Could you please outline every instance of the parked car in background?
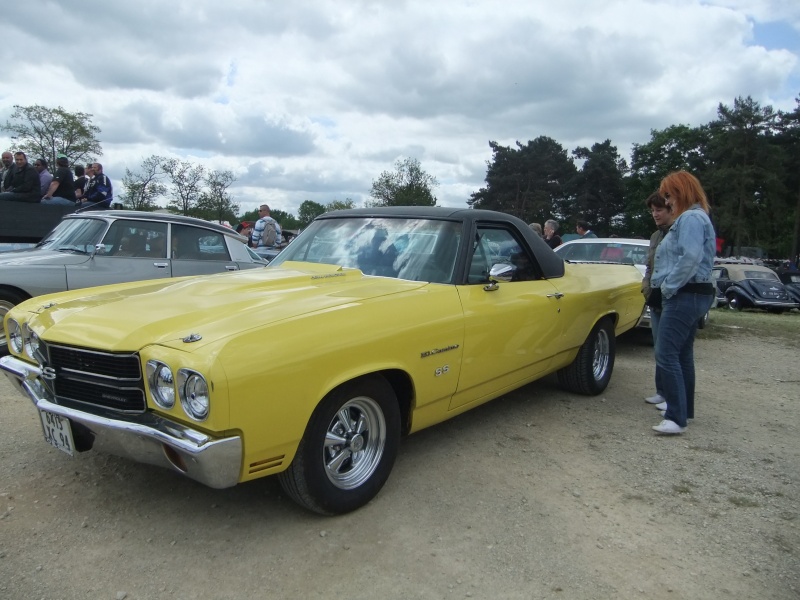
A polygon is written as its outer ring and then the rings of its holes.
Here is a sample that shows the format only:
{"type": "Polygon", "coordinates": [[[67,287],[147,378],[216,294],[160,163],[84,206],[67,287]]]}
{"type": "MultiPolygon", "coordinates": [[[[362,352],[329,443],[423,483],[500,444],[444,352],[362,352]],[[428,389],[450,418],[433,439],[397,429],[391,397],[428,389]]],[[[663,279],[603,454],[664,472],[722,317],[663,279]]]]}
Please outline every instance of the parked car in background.
{"type": "Polygon", "coordinates": [[[375,496],[389,477],[402,435],[435,425],[553,372],[568,391],[592,395],[603,393],[613,374],[616,336],[634,327],[642,311],[641,276],[633,266],[565,264],[524,221],[500,212],[439,207],[393,207],[330,212],[318,217],[265,268],[218,277],[119,285],[34,298],[12,309],[6,319],[11,355],[0,358],[0,367],[37,408],[48,442],[69,454],[94,448],[167,468],[218,489],[269,475],[278,475],[285,493],[302,506],[327,515],[355,510],[375,496]]]}
{"type": "MultiPolygon", "coordinates": [[[[647,258],[649,248],[649,240],[634,238],[579,238],[564,243],[553,250],[566,261],[574,262],[613,263],[634,264],[644,278],[646,270],[647,258]]],[[[650,329],[650,310],[649,306],[645,306],[637,327],[650,329]]],[[[705,328],[710,319],[710,310],[699,323],[699,328],[705,328]]],[[[712,308],[718,306],[715,300],[712,308]]]]}
{"type": "Polygon", "coordinates": [[[793,301],[800,303],[800,271],[794,270],[782,270],[777,272],[780,279],[793,301]]]}
{"type": "MultiPolygon", "coordinates": [[[[268,263],[246,247],[246,239],[231,229],[201,219],[150,212],[106,210],[69,214],[32,249],[0,253],[0,320],[14,306],[28,298],[54,292],[115,283],[223,272],[265,267],[268,263]]],[[[0,334],[0,348],[6,348],[5,334],[0,334]]]]}
{"type": "Polygon", "coordinates": [[[733,310],[740,310],[744,308],[758,308],[777,313],[800,306],[797,300],[793,299],[775,272],[767,267],[753,264],[741,263],[715,264],[712,271],[719,293],[724,296],[728,307],[733,310]]]}
{"type": "MultiPolygon", "coordinates": [[[[579,238],[565,242],[553,250],[563,259],[573,263],[585,262],[596,263],[631,264],[635,266],[644,278],[649,244],[649,240],[629,238],[579,238]]],[[[650,310],[649,306],[644,306],[637,327],[650,329],[650,310]]]]}

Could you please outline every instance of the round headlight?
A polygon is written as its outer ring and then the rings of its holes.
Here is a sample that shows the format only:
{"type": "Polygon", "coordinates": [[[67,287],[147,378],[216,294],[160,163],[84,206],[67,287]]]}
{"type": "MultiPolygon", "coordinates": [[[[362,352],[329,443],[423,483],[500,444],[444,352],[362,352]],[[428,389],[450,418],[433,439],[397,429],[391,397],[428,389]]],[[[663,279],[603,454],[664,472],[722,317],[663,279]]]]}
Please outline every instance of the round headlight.
{"type": "Polygon", "coordinates": [[[204,377],[197,372],[181,369],[179,372],[179,386],[181,403],[186,413],[192,418],[199,421],[205,420],[208,416],[209,412],[210,400],[208,386],[204,377]]]}
{"type": "Polygon", "coordinates": [[[35,333],[29,330],[28,333],[28,340],[26,345],[25,343],[25,352],[31,359],[38,360],[38,353],[40,349],[41,343],[39,336],[35,333]]]}
{"type": "Polygon", "coordinates": [[[149,385],[151,393],[157,405],[163,408],[168,409],[173,408],[175,401],[175,390],[173,373],[167,365],[158,361],[150,360],[146,364],[149,385]]]}
{"type": "Polygon", "coordinates": [[[12,352],[17,353],[22,353],[24,346],[24,339],[22,329],[19,323],[13,319],[9,319],[7,323],[8,339],[12,352]]]}

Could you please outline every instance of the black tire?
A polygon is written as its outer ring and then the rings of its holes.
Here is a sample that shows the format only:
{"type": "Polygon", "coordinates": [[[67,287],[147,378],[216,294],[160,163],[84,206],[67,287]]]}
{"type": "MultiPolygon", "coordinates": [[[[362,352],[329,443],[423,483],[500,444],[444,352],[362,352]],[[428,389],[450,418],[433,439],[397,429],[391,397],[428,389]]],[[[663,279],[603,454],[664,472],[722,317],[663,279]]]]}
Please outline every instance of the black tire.
{"type": "Polygon", "coordinates": [[[279,474],[279,480],[284,490],[295,502],[312,511],[326,515],[343,514],[362,507],[375,497],[388,479],[398,451],[400,436],[400,411],[395,393],[386,380],[378,376],[370,376],[342,386],[324,398],[312,415],[293,461],[287,470],[279,474]]]}
{"type": "Polygon", "coordinates": [[[2,324],[6,314],[15,306],[28,298],[10,290],[0,290],[0,355],[8,354],[7,339],[6,334],[2,324]]]}
{"type": "Polygon", "coordinates": [[[698,325],[698,329],[705,329],[710,320],[710,311],[709,311],[699,320],[698,325]]]}
{"type": "Polygon", "coordinates": [[[743,303],[741,298],[735,293],[727,294],[728,302],[728,309],[736,311],[741,311],[743,307],[743,303]]]}
{"type": "Polygon", "coordinates": [[[613,325],[607,318],[597,323],[579,350],[577,355],[571,364],[557,372],[559,384],[565,390],[586,395],[598,395],[606,389],[612,375],[615,358],[615,339],[613,325]]]}

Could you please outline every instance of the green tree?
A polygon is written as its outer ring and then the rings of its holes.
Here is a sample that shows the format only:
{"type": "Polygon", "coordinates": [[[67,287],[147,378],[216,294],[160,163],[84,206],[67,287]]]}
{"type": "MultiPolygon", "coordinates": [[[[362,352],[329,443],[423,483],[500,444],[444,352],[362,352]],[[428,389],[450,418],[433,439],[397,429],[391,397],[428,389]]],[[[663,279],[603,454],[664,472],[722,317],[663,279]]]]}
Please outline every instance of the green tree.
{"type": "MultiPolygon", "coordinates": [[[[164,160],[161,166],[163,170],[168,176],[172,198],[167,207],[170,211],[185,215],[191,215],[197,206],[203,191],[204,179],[207,184],[205,168],[201,165],[195,165],[190,162],[172,158],[164,160]]],[[[206,210],[208,203],[213,203],[213,191],[207,193],[202,210],[206,210]]]]}
{"type": "Polygon", "coordinates": [[[584,161],[576,179],[575,190],[575,204],[573,209],[592,225],[593,229],[606,233],[625,231],[623,219],[625,208],[625,194],[626,188],[624,178],[628,170],[626,161],[620,157],[616,148],[609,139],[601,143],[595,143],[591,148],[579,147],[573,151],[574,158],[584,161]]]}
{"type": "Polygon", "coordinates": [[[80,112],[70,113],[61,107],[49,108],[40,105],[24,106],[15,105],[10,119],[0,129],[9,132],[11,138],[15,143],[15,150],[25,152],[31,159],[31,164],[37,157],[45,158],[49,164],[54,165],[58,154],[62,153],[66,155],[71,163],[85,162],[103,154],[98,136],[100,129],[91,122],[91,114],[80,112]]]}
{"type": "Polygon", "coordinates": [[[220,171],[214,170],[207,173],[203,180],[207,188],[200,192],[195,207],[190,210],[190,214],[209,220],[235,222],[239,211],[239,206],[234,203],[228,189],[235,180],[234,174],[228,170],[220,171]]]}
{"type": "Polygon", "coordinates": [[[486,186],[472,194],[467,203],[476,208],[496,210],[514,215],[528,222],[543,222],[551,217],[560,221],[572,213],[571,209],[574,197],[571,191],[577,171],[566,150],[558,142],[546,136],[540,136],[526,144],[516,143],[516,148],[509,147],[490,141],[493,157],[487,164],[486,186]]]}
{"type": "Polygon", "coordinates": [[[299,207],[298,218],[301,227],[305,227],[318,216],[326,212],[325,206],[309,200],[305,200],[299,207]]]}
{"type": "Polygon", "coordinates": [[[791,227],[791,238],[788,244],[788,258],[796,260],[800,251],[800,95],[796,99],[797,106],[793,112],[780,112],[778,126],[779,134],[777,142],[783,150],[783,158],[785,178],[785,184],[787,192],[787,210],[785,220],[791,227]]]}
{"type": "MultiPolygon", "coordinates": [[[[653,221],[644,204],[648,196],[658,190],[661,180],[669,173],[680,170],[685,170],[694,174],[707,186],[709,129],[706,125],[694,128],[684,125],[673,125],[662,130],[651,130],[651,140],[645,144],[633,144],[630,172],[626,179],[625,225],[628,235],[636,235],[648,237],[654,229],[653,221]]],[[[710,186],[706,191],[712,196],[710,186]]]]}
{"type": "Polygon", "coordinates": [[[763,107],[751,98],[737,97],[732,108],[719,103],[718,118],[709,125],[711,134],[709,156],[711,164],[705,183],[712,189],[714,203],[713,218],[719,234],[726,239],[736,255],[742,246],[760,246],[775,252],[779,246],[781,214],[785,209],[781,204],[785,195],[780,175],[782,170],[780,149],[774,143],[778,115],[771,106],[763,107]]]}
{"type": "Polygon", "coordinates": [[[161,166],[165,158],[153,155],[143,160],[138,170],[132,172],[128,167],[122,181],[123,191],[121,198],[124,205],[133,210],[152,211],[158,208],[155,200],[166,193],[166,187],[161,180],[164,176],[161,166]]]}
{"type": "Polygon", "coordinates": [[[368,203],[368,206],[436,206],[436,200],[432,190],[439,185],[436,178],[422,170],[419,160],[412,158],[406,158],[395,163],[395,172],[384,171],[372,184],[371,195],[374,201],[368,203]]]}
{"type": "Polygon", "coordinates": [[[349,198],[344,199],[346,200],[335,200],[326,205],[325,210],[327,212],[338,210],[343,210],[355,208],[355,204],[353,200],[349,198]]]}

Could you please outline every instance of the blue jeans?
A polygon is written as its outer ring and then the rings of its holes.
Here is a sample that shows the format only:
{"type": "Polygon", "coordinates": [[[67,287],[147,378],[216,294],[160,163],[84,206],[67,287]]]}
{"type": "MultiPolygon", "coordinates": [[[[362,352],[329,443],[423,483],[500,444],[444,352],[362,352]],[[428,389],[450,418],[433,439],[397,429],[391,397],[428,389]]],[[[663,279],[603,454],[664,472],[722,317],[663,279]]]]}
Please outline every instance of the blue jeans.
{"type": "Polygon", "coordinates": [[[40,204],[60,205],[77,206],[76,202],[62,197],[53,196],[51,199],[42,199],[40,204]]]}
{"type": "Polygon", "coordinates": [[[699,320],[711,307],[714,296],[688,293],[681,293],[663,301],[655,347],[656,363],[656,371],[660,376],[667,405],[666,418],[685,428],[688,419],[694,417],[695,371],[693,349],[694,340],[699,320]]]}
{"type": "MultiPolygon", "coordinates": [[[[650,308],[651,324],[651,330],[654,348],[655,348],[657,342],[658,330],[661,314],[661,309],[657,309],[652,307],[650,308]]],[[[664,398],[666,398],[664,391],[664,387],[661,374],[656,363],[655,374],[655,385],[656,393],[664,398]]]]}

